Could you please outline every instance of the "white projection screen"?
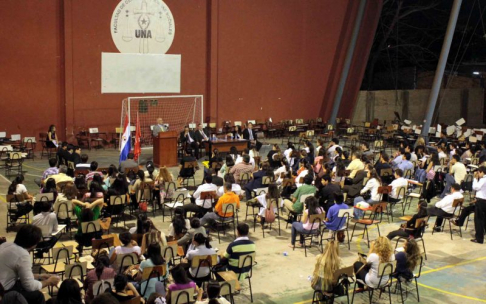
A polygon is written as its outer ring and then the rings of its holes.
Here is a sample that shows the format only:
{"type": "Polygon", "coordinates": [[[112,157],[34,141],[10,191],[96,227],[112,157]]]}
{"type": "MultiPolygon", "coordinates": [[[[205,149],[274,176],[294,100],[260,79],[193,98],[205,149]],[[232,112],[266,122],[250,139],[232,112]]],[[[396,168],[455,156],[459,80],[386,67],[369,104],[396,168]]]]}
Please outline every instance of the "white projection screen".
{"type": "Polygon", "coordinates": [[[181,55],[155,54],[137,54],[115,53],[102,53],[102,64],[101,89],[102,93],[180,93],[181,79],[181,55]]]}

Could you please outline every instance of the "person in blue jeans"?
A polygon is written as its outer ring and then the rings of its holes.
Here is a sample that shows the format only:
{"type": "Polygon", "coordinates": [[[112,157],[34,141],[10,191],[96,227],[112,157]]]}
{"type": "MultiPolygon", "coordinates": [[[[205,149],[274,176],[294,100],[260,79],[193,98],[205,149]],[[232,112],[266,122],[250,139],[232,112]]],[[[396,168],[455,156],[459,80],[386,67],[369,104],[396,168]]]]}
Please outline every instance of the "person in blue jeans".
{"type": "Polygon", "coordinates": [[[325,224],[327,228],[330,232],[335,231],[336,231],[342,228],[346,222],[346,220],[342,220],[342,217],[338,217],[339,213],[340,210],[344,209],[348,209],[347,205],[343,203],[344,201],[344,197],[341,191],[334,193],[335,203],[335,204],[330,207],[326,215],[326,219],[325,224]]]}
{"type": "Polygon", "coordinates": [[[319,228],[319,223],[314,223],[310,222],[310,216],[316,214],[320,214],[324,211],[319,205],[318,201],[315,197],[311,196],[306,198],[304,202],[306,207],[304,210],[301,221],[299,222],[293,222],[291,230],[291,244],[288,246],[292,248],[299,247],[303,247],[303,243],[304,241],[302,235],[300,239],[299,245],[295,246],[296,239],[298,234],[304,233],[308,233],[319,228]]]}
{"type": "MultiPolygon", "coordinates": [[[[366,200],[361,196],[354,198],[354,206],[356,207],[359,202],[365,202],[371,205],[379,203],[380,199],[380,195],[378,192],[378,188],[382,185],[381,180],[377,173],[375,169],[368,171],[368,180],[364,188],[360,192],[362,195],[370,191],[371,195],[370,199],[366,200]]],[[[354,219],[357,220],[364,216],[364,211],[354,207],[354,219]]]]}

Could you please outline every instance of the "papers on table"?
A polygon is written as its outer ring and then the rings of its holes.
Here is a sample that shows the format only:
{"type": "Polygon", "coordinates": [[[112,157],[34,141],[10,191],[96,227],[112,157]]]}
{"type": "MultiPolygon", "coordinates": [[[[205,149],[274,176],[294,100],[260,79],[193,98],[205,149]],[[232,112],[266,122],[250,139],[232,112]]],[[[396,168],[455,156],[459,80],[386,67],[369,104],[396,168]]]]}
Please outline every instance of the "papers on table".
{"type": "Polygon", "coordinates": [[[58,225],[58,230],[51,233],[52,236],[54,236],[58,234],[63,231],[66,227],[66,225],[58,225]]]}
{"type": "Polygon", "coordinates": [[[464,124],[465,122],[464,118],[459,119],[457,122],[456,120],[456,125],[460,126],[464,124]]]}

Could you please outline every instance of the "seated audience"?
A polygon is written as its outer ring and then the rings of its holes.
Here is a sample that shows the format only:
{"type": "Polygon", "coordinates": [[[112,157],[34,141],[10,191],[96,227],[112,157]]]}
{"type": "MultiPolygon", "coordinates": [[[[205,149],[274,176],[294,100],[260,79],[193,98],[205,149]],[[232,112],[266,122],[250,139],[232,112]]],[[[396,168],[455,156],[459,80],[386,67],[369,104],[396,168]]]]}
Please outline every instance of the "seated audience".
{"type": "Polygon", "coordinates": [[[112,279],[117,275],[114,269],[110,267],[110,261],[108,256],[104,254],[100,254],[94,263],[95,269],[90,270],[86,275],[84,283],[85,295],[85,302],[89,303],[93,300],[94,296],[93,291],[93,287],[96,282],[102,280],[107,280],[112,279]]]}
{"type": "Polygon", "coordinates": [[[168,236],[169,240],[177,240],[183,237],[187,231],[191,228],[190,224],[190,220],[185,218],[185,213],[183,208],[181,207],[176,207],[174,211],[174,216],[173,216],[171,224],[169,226],[169,231],[168,236]]]}
{"type": "Polygon", "coordinates": [[[344,196],[340,191],[336,191],[333,196],[334,197],[334,201],[326,214],[326,219],[325,224],[330,233],[340,230],[346,223],[346,219],[342,219],[342,217],[339,217],[339,211],[344,209],[348,209],[348,206],[344,202],[344,196]]]}
{"type": "Polygon", "coordinates": [[[80,287],[77,280],[72,279],[65,279],[61,284],[58,290],[57,295],[55,298],[54,304],[84,304],[81,293],[80,287]]]}
{"type": "Polygon", "coordinates": [[[246,195],[246,199],[249,200],[252,198],[252,192],[256,189],[258,189],[264,187],[263,182],[263,178],[268,176],[269,177],[273,177],[274,175],[273,171],[270,166],[268,162],[264,162],[260,170],[254,173],[253,174],[253,179],[250,181],[244,186],[246,195]]]}
{"type": "Polygon", "coordinates": [[[313,273],[311,283],[311,287],[315,290],[321,291],[324,295],[331,296],[333,292],[334,287],[334,273],[341,268],[341,259],[339,255],[339,246],[337,241],[331,240],[326,245],[323,253],[317,256],[316,262],[313,273]]]}
{"type": "MultiPolygon", "coordinates": [[[[166,265],[166,261],[164,259],[161,254],[161,247],[159,243],[152,243],[148,246],[147,255],[147,259],[141,262],[139,267],[140,273],[138,280],[139,281],[141,280],[144,269],[156,266],[161,266],[166,265]]],[[[145,298],[148,298],[151,294],[155,292],[165,297],[165,286],[163,282],[165,278],[155,276],[148,279],[148,287],[146,281],[141,282],[140,289],[143,294],[145,298]]]]}
{"type": "MultiPolygon", "coordinates": [[[[137,290],[132,283],[128,282],[128,279],[126,275],[122,274],[118,274],[115,276],[114,283],[114,287],[111,293],[117,300],[121,302],[130,300],[134,298],[139,297],[140,295],[137,290]]],[[[141,299],[141,303],[145,303],[144,299],[142,297],[141,299]]]]}
{"type": "Polygon", "coordinates": [[[221,176],[224,178],[234,165],[234,160],[232,156],[230,155],[226,155],[225,160],[225,162],[219,171],[219,176],[221,176]]]}
{"type": "Polygon", "coordinates": [[[32,224],[38,227],[45,226],[46,230],[44,231],[43,240],[37,244],[37,248],[39,249],[36,253],[38,258],[43,258],[43,253],[47,253],[57,242],[57,237],[53,235],[53,232],[57,232],[58,228],[58,224],[57,215],[53,212],[51,212],[51,203],[45,200],[41,202],[41,213],[37,214],[33,219],[32,224]]]}
{"type": "Polygon", "coordinates": [[[196,284],[191,280],[188,277],[185,270],[181,264],[177,264],[179,265],[174,266],[170,271],[173,281],[168,287],[168,291],[166,299],[168,303],[171,303],[171,293],[175,291],[193,288],[195,292],[199,289],[198,288],[196,284]]]}
{"type": "MultiPolygon", "coordinates": [[[[364,188],[360,192],[361,195],[363,195],[370,191],[370,198],[366,200],[361,196],[354,198],[354,206],[366,208],[370,205],[372,205],[380,202],[381,195],[378,193],[378,189],[381,185],[381,180],[374,168],[372,171],[368,171],[368,180],[364,188]],[[362,203],[366,201],[367,205],[362,203]]],[[[364,211],[354,207],[354,218],[357,220],[363,217],[364,211]]]]}
{"type": "Polygon", "coordinates": [[[212,209],[213,199],[207,199],[209,198],[203,199],[201,197],[201,193],[206,192],[210,192],[216,194],[217,189],[216,185],[212,184],[212,179],[209,175],[205,179],[205,184],[200,185],[197,189],[192,196],[195,201],[194,203],[184,205],[183,208],[185,211],[187,217],[187,212],[195,212],[201,217],[210,210],[212,209]]]}
{"type": "MultiPolygon", "coordinates": [[[[103,176],[103,174],[101,171],[97,171],[98,169],[98,162],[94,161],[90,163],[90,172],[85,176],[86,182],[87,182],[92,180],[95,174],[97,174],[101,176],[103,176]]],[[[120,171],[124,172],[121,170],[120,170],[120,171]]]]}
{"type": "Polygon", "coordinates": [[[329,175],[325,175],[321,178],[321,183],[322,185],[321,189],[317,192],[316,193],[316,197],[319,201],[319,205],[325,209],[326,213],[333,204],[335,199],[334,195],[336,192],[340,192],[340,186],[335,184],[331,182],[331,178],[329,175]]]}
{"type": "Polygon", "coordinates": [[[249,228],[248,224],[244,223],[239,223],[237,226],[237,238],[232,242],[228,246],[220,261],[219,265],[223,265],[223,270],[225,265],[227,270],[235,272],[237,275],[243,273],[249,272],[249,267],[239,268],[239,256],[252,253],[256,251],[256,246],[254,242],[250,240],[248,236],[249,232],[249,228]]]}
{"type": "MultiPolygon", "coordinates": [[[[178,246],[182,246],[183,248],[187,248],[191,243],[193,239],[196,234],[201,234],[205,237],[207,236],[206,234],[206,230],[205,228],[201,226],[201,223],[199,218],[192,218],[190,221],[190,229],[188,229],[184,236],[177,241],[178,246]]],[[[185,252],[187,251],[186,249],[185,252]]]]}
{"type": "Polygon", "coordinates": [[[78,225],[78,229],[75,235],[75,239],[78,243],[77,248],[81,256],[84,246],[91,246],[91,241],[93,237],[100,238],[101,232],[82,234],[82,223],[90,222],[99,219],[103,203],[103,199],[98,199],[91,203],[87,203],[76,200],[72,200],[73,206],[73,212],[77,219],[78,225]]]}
{"type": "Polygon", "coordinates": [[[81,162],[77,164],[76,165],[76,169],[89,169],[90,167],[90,163],[88,163],[88,160],[89,158],[87,154],[82,154],[80,158],[81,162]]]}
{"type": "Polygon", "coordinates": [[[403,246],[403,251],[400,251],[395,254],[395,258],[397,262],[394,276],[408,281],[412,280],[414,276],[413,272],[420,262],[421,253],[418,245],[415,240],[411,239],[407,239],[403,246]]]}
{"type": "Polygon", "coordinates": [[[48,177],[53,175],[57,175],[59,173],[58,169],[56,165],[57,163],[57,159],[55,158],[50,158],[49,161],[49,168],[44,171],[42,177],[42,185],[48,177]]]}
{"type": "Polygon", "coordinates": [[[303,209],[303,202],[301,202],[301,195],[315,195],[317,189],[312,185],[312,180],[313,182],[312,176],[308,175],[304,177],[304,185],[298,187],[296,191],[291,194],[292,201],[285,199],[284,201],[284,205],[287,210],[294,213],[298,214],[302,213],[303,209]]]}
{"type": "Polygon", "coordinates": [[[397,236],[406,238],[413,237],[411,238],[419,237],[421,233],[425,227],[420,229],[416,229],[416,223],[417,219],[421,219],[427,216],[427,208],[428,206],[426,200],[420,200],[417,206],[417,213],[412,216],[412,218],[405,223],[400,225],[400,229],[391,232],[386,236],[391,240],[397,236]]]}
{"type": "MultiPolygon", "coordinates": [[[[357,278],[365,282],[368,287],[377,288],[387,283],[389,278],[386,276],[381,277],[381,273],[379,273],[379,267],[380,263],[394,262],[395,258],[391,244],[388,238],[381,236],[371,243],[370,249],[368,255],[366,259],[366,264],[359,262],[354,262],[354,271],[357,278]],[[381,281],[381,285],[379,285],[381,281]]],[[[360,283],[357,284],[361,288],[365,287],[360,283]]]]}
{"type": "Polygon", "coordinates": [[[310,222],[310,217],[315,214],[321,214],[324,210],[320,207],[319,207],[317,199],[312,196],[306,198],[305,202],[306,208],[303,212],[303,214],[300,222],[293,222],[291,230],[291,242],[289,246],[290,248],[299,247],[303,247],[303,241],[302,233],[310,233],[314,230],[319,228],[319,224],[310,222]],[[296,246],[295,241],[296,243],[297,233],[301,234],[300,243],[296,246]]]}
{"type": "Polygon", "coordinates": [[[435,205],[428,207],[427,211],[429,216],[437,216],[435,224],[435,231],[440,232],[442,225],[444,216],[448,217],[452,216],[454,209],[453,204],[454,200],[463,198],[463,196],[460,192],[461,189],[459,184],[455,183],[451,187],[451,193],[447,195],[441,200],[435,203],[435,205]]]}
{"type": "Polygon", "coordinates": [[[235,178],[235,183],[239,183],[241,178],[243,174],[247,173],[248,174],[250,178],[254,170],[254,165],[250,164],[250,158],[248,154],[244,154],[242,158],[242,162],[238,163],[235,164],[229,171],[229,173],[233,175],[235,178]]]}
{"type": "Polygon", "coordinates": [[[57,286],[60,280],[58,276],[46,274],[38,275],[33,273],[32,268],[32,259],[29,252],[33,250],[42,239],[42,233],[40,229],[33,225],[28,224],[20,227],[13,243],[7,242],[0,245],[0,283],[6,291],[16,291],[22,294],[28,304],[41,304],[45,303],[45,299],[41,290],[47,286],[57,286]]]}
{"type": "Polygon", "coordinates": [[[225,299],[226,298],[220,296],[220,293],[221,287],[218,281],[210,281],[207,286],[207,295],[206,299],[203,300],[204,291],[203,288],[199,288],[198,291],[196,304],[230,304],[230,302],[225,299]]]}
{"type": "Polygon", "coordinates": [[[232,190],[232,183],[227,183],[224,185],[225,191],[224,195],[219,198],[214,209],[215,212],[208,212],[202,217],[200,223],[204,226],[208,222],[213,222],[222,218],[226,218],[234,216],[233,212],[237,212],[240,207],[240,201],[238,196],[232,190]],[[236,210],[232,209],[231,207],[227,207],[227,205],[232,203],[236,203],[236,210]]]}
{"type": "Polygon", "coordinates": [[[127,156],[127,159],[121,162],[119,166],[119,171],[124,174],[126,174],[126,169],[133,168],[137,168],[139,167],[138,163],[134,160],[134,153],[129,152],[127,156]]]}
{"type": "Polygon", "coordinates": [[[15,195],[16,197],[15,202],[16,200],[16,205],[17,209],[15,213],[15,216],[11,216],[11,221],[16,222],[18,218],[19,218],[30,213],[33,209],[31,202],[33,200],[33,196],[28,193],[27,189],[23,183],[24,181],[24,175],[17,175],[14,179],[8,188],[7,193],[9,195],[15,195]]]}
{"type": "Polygon", "coordinates": [[[349,175],[350,180],[351,179],[354,178],[357,172],[361,170],[364,170],[365,166],[361,159],[361,155],[357,152],[353,152],[351,156],[351,161],[347,167],[345,169],[351,171],[349,175]]]}
{"type": "Polygon", "coordinates": [[[213,249],[209,243],[209,238],[205,237],[202,233],[196,233],[193,238],[194,249],[189,249],[186,254],[185,259],[183,259],[183,263],[189,263],[190,267],[188,273],[190,278],[202,278],[206,277],[210,275],[210,268],[206,266],[196,267],[192,267],[191,263],[193,259],[197,256],[216,255],[216,251],[213,249]]]}
{"type": "Polygon", "coordinates": [[[395,179],[391,182],[390,186],[392,186],[392,191],[389,195],[389,201],[392,202],[399,202],[403,197],[406,191],[401,190],[400,194],[399,192],[399,188],[403,188],[407,189],[408,185],[408,183],[407,179],[403,178],[403,176],[404,172],[400,169],[396,169],[394,173],[394,175],[395,179]]]}
{"type": "MultiPolygon", "coordinates": [[[[240,198],[243,197],[243,192],[241,187],[239,184],[235,183],[235,179],[233,175],[231,174],[226,174],[224,177],[224,182],[227,183],[231,183],[232,185],[232,191],[236,194],[240,196],[240,198]]],[[[217,191],[217,196],[222,196],[224,193],[224,187],[222,186],[223,187],[219,187],[217,191]]]]}
{"type": "Polygon", "coordinates": [[[451,185],[454,183],[461,185],[465,178],[467,174],[467,170],[465,165],[460,161],[459,155],[453,155],[450,161],[449,168],[449,173],[445,175],[444,182],[445,180],[445,185],[444,189],[439,197],[443,199],[450,190],[451,185]]]}

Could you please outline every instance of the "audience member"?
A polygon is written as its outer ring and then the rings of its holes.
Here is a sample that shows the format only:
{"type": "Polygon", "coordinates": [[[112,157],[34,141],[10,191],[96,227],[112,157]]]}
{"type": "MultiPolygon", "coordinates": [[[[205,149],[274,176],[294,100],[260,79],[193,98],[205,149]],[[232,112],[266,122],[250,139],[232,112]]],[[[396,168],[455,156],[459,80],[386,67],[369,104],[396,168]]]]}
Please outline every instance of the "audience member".
{"type": "Polygon", "coordinates": [[[217,186],[212,183],[212,176],[206,176],[205,180],[205,184],[200,185],[197,189],[192,196],[195,201],[194,203],[184,205],[183,208],[185,211],[187,217],[187,212],[195,212],[201,217],[212,208],[213,198],[201,198],[201,193],[213,193],[213,196],[215,196],[217,190],[217,186]]]}
{"type": "Polygon", "coordinates": [[[334,284],[334,273],[341,268],[341,259],[339,255],[339,246],[337,241],[331,240],[327,244],[322,254],[318,255],[315,264],[311,282],[311,287],[315,290],[321,291],[325,296],[331,296],[333,292],[334,284]]]}
{"type": "Polygon", "coordinates": [[[173,216],[171,224],[169,225],[169,229],[168,236],[169,240],[177,240],[183,237],[187,231],[191,228],[190,221],[189,219],[186,219],[184,209],[181,207],[176,207],[174,211],[174,216],[173,216]]]}
{"type": "MultiPolygon", "coordinates": [[[[162,266],[166,265],[166,261],[164,259],[161,254],[161,247],[159,243],[152,243],[148,246],[147,255],[147,259],[141,262],[139,268],[140,274],[137,279],[139,282],[142,278],[142,275],[145,268],[149,268],[157,266],[162,266]]],[[[141,282],[140,286],[140,290],[146,299],[153,293],[155,292],[164,296],[166,295],[165,288],[165,284],[162,282],[167,278],[154,276],[149,279],[148,282],[146,281],[141,282]]]]}
{"type": "Polygon", "coordinates": [[[408,281],[412,280],[414,276],[413,273],[416,267],[420,262],[421,253],[418,245],[415,240],[411,239],[407,239],[403,245],[403,251],[400,251],[395,254],[395,258],[397,262],[395,271],[394,276],[408,281]]]}
{"type": "Polygon", "coordinates": [[[486,226],[486,177],[485,175],[486,171],[486,167],[480,167],[474,174],[473,186],[473,190],[476,191],[475,216],[474,220],[475,224],[475,238],[470,241],[476,243],[483,244],[484,240],[484,234],[486,226]]]}
{"type": "Polygon", "coordinates": [[[65,279],[61,284],[57,293],[54,303],[57,304],[83,304],[83,302],[80,287],[77,280],[71,279],[65,279]]]}
{"type": "Polygon", "coordinates": [[[312,184],[313,179],[310,175],[304,176],[304,184],[295,191],[291,196],[292,201],[285,199],[284,201],[284,205],[287,210],[292,212],[298,214],[302,213],[304,205],[301,200],[301,196],[306,195],[310,195],[314,196],[317,190],[312,184]]]}
{"type": "Polygon", "coordinates": [[[192,288],[197,292],[198,288],[194,282],[188,278],[188,277],[185,270],[181,264],[178,264],[172,268],[170,272],[172,277],[173,281],[168,287],[168,291],[166,299],[168,303],[171,303],[171,293],[175,291],[187,289],[192,288]]]}
{"type": "Polygon", "coordinates": [[[24,175],[17,175],[14,179],[8,188],[7,193],[9,195],[15,195],[16,197],[15,202],[17,209],[14,216],[11,216],[11,221],[16,222],[18,218],[19,218],[30,213],[33,209],[31,202],[33,200],[33,196],[28,193],[27,189],[23,183],[24,181],[24,175]]]}
{"type": "Polygon", "coordinates": [[[351,161],[349,165],[347,166],[346,170],[347,170],[351,171],[349,175],[349,178],[354,178],[357,172],[361,170],[364,170],[365,166],[363,162],[361,161],[360,154],[357,152],[353,152],[351,156],[351,161]]]}
{"type": "MultiPolygon", "coordinates": [[[[132,283],[128,282],[128,279],[126,275],[122,274],[117,274],[114,279],[114,288],[111,292],[111,293],[118,301],[122,302],[130,300],[136,297],[139,297],[140,295],[137,290],[132,283]]],[[[145,302],[143,298],[142,297],[141,302],[143,303],[145,302]]]]}
{"type": "Polygon", "coordinates": [[[293,222],[291,230],[291,242],[289,247],[293,248],[298,247],[303,247],[303,241],[302,233],[312,233],[312,231],[319,228],[319,223],[311,222],[310,221],[311,216],[315,214],[321,214],[323,211],[321,207],[320,208],[318,202],[315,197],[311,196],[306,198],[305,201],[306,208],[303,212],[303,214],[300,222],[293,222]],[[299,245],[296,246],[297,233],[301,234],[299,245]]]}
{"type": "Polygon", "coordinates": [[[460,188],[459,184],[455,183],[451,187],[451,193],[447,195],[441,200],[435,203],[435,206],[430,206],[427,211],[430,216],[437,216],[435,224],[435,231],[441,232],[441,229],[443,220],[443,216],[450,217],[454,211],[455,207],[453,205],[454,200],[463,198],[463,196],[460,192],[461,188],[460,188]]]}
{"type": "Polygon", "coordinates": [[[209,281],[207,287],[207,296],[205,300],[203,300],[204,291],[203,288],[199,288],[198,291],[196,304],[231,304],[225,298],[220,296],[220,293],[221,287],[218,281],[209,281]]]}
{"type": "Polygon", "coordinates": [[[325,209],[326,213],[333,204],[335,199],[334,195],[336,192],[340,192],[340,186],[331,182],[331,178],[329,175],[324,175],[321,179],[322,188],[317,192],[316,193],[316,197],[319,201],[319,205],[325,209]]]}
{"type": "Polygon", "coordinates": [[[239,183],[241,178],[243,174],[248,174],[250,179],[254,169],[254,165],[250,165],[250,159],[249,155],[246,154],[241,157],[243,161],[234,165],[229,171],[230,175],[231,173],[235,178],[235,183],[239,183]]]}
{"type": "Polygon", "coordinates": [[[386,237],[391,240],[396,237],[400,237],[407,238],[411,237],[414,238],[419,237],[421,233],[426,228],[425,226],[418,229],[416,227],[416,221],[419,219],[424,219],[427,215],[427,208],[428,206],[426,200],[420,200],[417,206],[417,213],[412,216],[412,218],[405,223],[400,225],[400,227],[398,230],[392,231],[386,237]]]}
{"type": "Polygon", "coordinates": [[[240,207],[240,201],[238,196],[232,190],[232,184],[227,182],[224,186],[224,195],[219,198],[214,209],[214,212],[207,212],[201,219],[201,225],[205,225],[208,222],[213,222],[219,219],[224,218],[229,218],[234,216],[233,212],[237,212],[240,207]],[[228,205],[236,202],[236,210],[232,208],[228,207],[228,205]]]}
{"type": "Polygon", "coordinates": [[[199,218],[192,218],[190,221],[190,229],[188,229],[184,236],[177,241],[178,246],[181,246],[186,249],[191,243],[193,239],[196,234],[201,234],[205,237],[207,236],[205,228],[201,226],[201,223],[199,218]]]}
{"type": "Polygon", "coordinates": [[[336,191],[333,195],[334,199],[334,203],[330,207],[326,215],[326,220],[324,223],[327,229],[329,229],[330,233],[340,230],[345,224],[346,220],[339,216],[339,212],[344,209],[348,209],[348,206],[344,202],[344,196],[340,191],[336,191]]]}
{"type": "Polygon", "coordinates": [[[364,211],[356,207],[366,208],[370,205],[372,205],[380,202],[381,195],[378,193],[378,189],[381,185],[381,180],[374,168],[372,171],[368,171],[368,180],[365,185],[363,189],[361,189],[360,194],[363,195],[370,191],[370,198],[365,200],[363,196],[356,197],[354,200],[354,219],[358,220],[363,217],[364,211]],[[364,201],[368,204],[363,204],[364,201]]]}
{"type": "Polygon", "coordinates": [[[73,178],[67,175],[68,169],[69,168],[65,165],[60,165],[59,168],[58,174],[53,175],[49,176],[55,180],[56,184],[64,182],[72,182],[73,180],[73,178]]]}
{"type": "Polygon", "coordinates": [[[28,224],[20,227],[13,243],[7,242],[0,245],[0,283],[6,291],[16,291],[22,294],[28,304],[40,304],[45,303],[44,295],[40,290],[47,286],[57,286],[61,278],[57,276],[47,274],[37,275],[32,272],[32,259],[29,252],[33,250],[42,239],[42,234],[41,229],[33,225],[28,224]]]}
{"type": "Polygon", "coordinates": [[[93,300],[94,296],[93,291],[93,286],[97,281],[113,279],[117,275],[114,269],[110,267],[110,262],[109,257],[105,254],[99,254],[94,264],[95,268],[87,272],[84,283],[85,295],[85,302],[89,303],[93,300]]]}
{"type": "MultiPolygon", "coordinates": [[[[101,176],[103,176],[103,173],[99,171],[97,171],[98,169],[98,162],[94,161],[90,163],[90,172],[86,175],[85,180],[86,178],[86,182],[88,182],[92,180],[95,174],[97,174],[101,176]]],[[[120,171],[124,172],[125,171],[119,170],[120,171]]]]}
{"type": "Polygon", "coordinates": [[[43,253],[47,253],[57,242],[57,237],[52,233],[57,232],[58,228],[58,222],[56,214],[53,212],[51,212],[51,203],[45,200],[41,202],[41,213],[37,214],[33,219],[32,224],[38,227],[44,226],[45,228],[43,232],[43,240],[37,244],[38,249],[36,258],[43,258],[43,253]]]}
{"type": "Polygon", "coordinates": [[[88,160],[89,158],[87,154],[82,154],[80,158],[81,162],[77,164],[76,165],[76,169],[89,169],[90,167],[90,163],[88,163],[88,160]]]}
{"type": "Polygon", "coordinates": [[[216,255],[216,251],[213,249],[209,243],[209,238],[205,237],[202,233],[196,233],[193,238],[193,242],[194,248],[187,251],[185,258],[182,262],[186,264],[189,263],[190,267],[188,273],[190,278],[202,278],[206,277],[210,275],[210,268],[206,266],[192,267],[191,262],[197,256],[216,255]]]}
{"type": "Polygon", "coordinates": [[[464,164],[460,162],[460,158],[459,155],[453,155],[450,161],[449,168],[449,173],[445,175],[444,182],[445,180],[445,185],[444,189],[439,197],[440,199],[444,198],[446,194],[450,191],[451,185],[455,183],[461,185],[465,179],[467,172],[466,168],[464,164]]]}

